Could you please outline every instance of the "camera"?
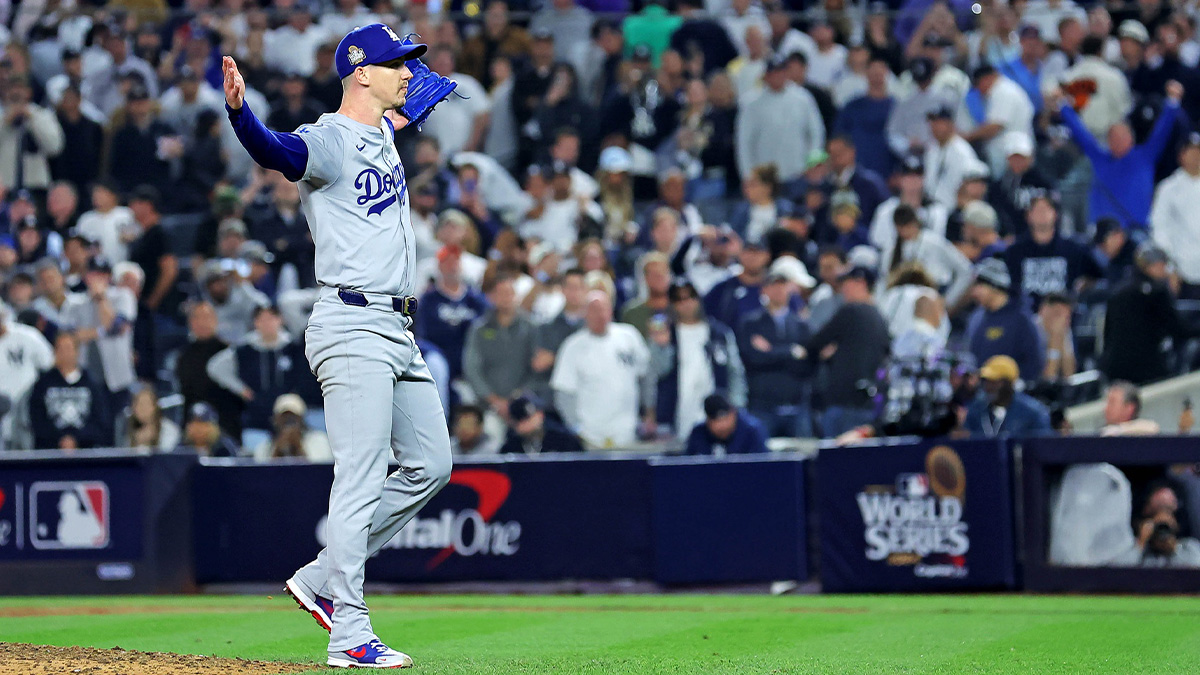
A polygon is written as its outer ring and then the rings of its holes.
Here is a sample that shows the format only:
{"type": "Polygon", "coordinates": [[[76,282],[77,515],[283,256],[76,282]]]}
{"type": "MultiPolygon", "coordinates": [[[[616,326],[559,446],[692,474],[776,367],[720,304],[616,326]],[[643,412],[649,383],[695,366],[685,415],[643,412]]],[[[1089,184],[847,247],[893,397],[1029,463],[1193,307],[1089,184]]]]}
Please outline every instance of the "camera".
{"type": "Polygon", "coordinates": [[[884,404],[877,426],[887,435],[914,435],[924,437],[944,436],[957,425],[956,409],[965,402],[966,394],[962,390],[963,375],[970,371],[975,360],[970,354],[938,353],[892,359],[880,372],[876,382],[863,382],[859,386],[884,404]]]}
{"type": "Polygon", "coordinates": [[[1166,557],[1170,557],[1175,554],[1177,543],[1177,528],[1170,523],[1160,521],[1155,524],[1150,535],[1146,541],[1145,550],[1146,554],[1151,554],[1166,557]]]}

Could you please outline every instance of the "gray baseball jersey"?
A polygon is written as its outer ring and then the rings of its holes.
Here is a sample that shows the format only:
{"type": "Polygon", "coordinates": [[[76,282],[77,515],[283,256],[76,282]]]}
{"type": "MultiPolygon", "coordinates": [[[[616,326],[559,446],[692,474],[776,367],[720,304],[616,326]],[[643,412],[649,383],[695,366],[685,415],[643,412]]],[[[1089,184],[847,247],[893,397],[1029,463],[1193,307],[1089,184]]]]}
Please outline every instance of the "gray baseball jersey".
{"type": "Polygon", "coordinates": [[[355,121],[344,115],[326,113],[315,123],[301,126],[297,131],[308,147],[309,155],[306,171],[299,184],[302,206],[316,245],[315,270],[317,280],[321,285],[400,296],[413,294],[416,237],[411,224],[407,189],[390,122],[384,118],[378,128],[355,121]]]}
{"type": "Polygon", "coordinates": [[[408,328],[412,320],[394,311],[390,300],[373,294],[412,295],[416,240],[411,224],[404,174],[387,119],[375,128],[339,114],[327,114],[296,132],[310,150],[305,172],[299,184],[302,204],[316,247],[315,272],[322,289],[305,332],[306,357],[322,388],[329,439],[335,465],[324,551],[294,575],[287,585],[305,596],[331,598],[334,607],[329,652],[349,651],[375,637],[363,596],[364,562],[386,544],[449,479],[452,461],[445,417],[436,386],[408,328]],[[368,293],[368,306],[347,305],[335,287],[368,293]],[[400,464],[400,470],[387,474],[390,456],[400,464]]]}

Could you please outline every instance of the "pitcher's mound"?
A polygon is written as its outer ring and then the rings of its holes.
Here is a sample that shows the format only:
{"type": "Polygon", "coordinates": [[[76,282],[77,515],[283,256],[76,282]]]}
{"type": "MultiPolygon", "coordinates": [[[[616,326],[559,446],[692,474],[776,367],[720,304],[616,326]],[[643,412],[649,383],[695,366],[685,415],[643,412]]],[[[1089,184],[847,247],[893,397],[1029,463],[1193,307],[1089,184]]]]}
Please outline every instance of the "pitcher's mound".
{"type": "Polygon", "coordinates": [[[165,653],[152,653],[126,650],[121,648],[103,649],[76,647],[59,647],[0,642],[0,675],[69,675],[77,673],[81,675],[223,675],[227,674],[268,675],[282,675],[320,669],[321,665],[258,661],[165,653]]]}

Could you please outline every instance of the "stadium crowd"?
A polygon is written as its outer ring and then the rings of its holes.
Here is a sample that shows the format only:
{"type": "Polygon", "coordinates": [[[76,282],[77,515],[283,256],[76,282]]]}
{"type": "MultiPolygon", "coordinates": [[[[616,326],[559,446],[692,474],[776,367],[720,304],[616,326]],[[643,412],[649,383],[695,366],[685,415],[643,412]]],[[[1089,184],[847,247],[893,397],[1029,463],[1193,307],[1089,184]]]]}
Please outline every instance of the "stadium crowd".
{"type": "Polygon", "coordinates": [[[658,442],[705,454],[764,451],[767,438],[878,433],[876,380],[890,358],[969,354],[950,429],[965,434],[1049,433],[1074,373],[1095,367],[1109,380],[1143,384],[1189,369],[1194,326],[1179,304],[1200,299],[1200,81],[1196,3],[1147,0],[1117,7],[1061,0],[999,2],[678,0],[412,1],[266,0],[0,0],[0,281],[3,287],[0,327],[0,443],[9,448],[196,447],[206,454],[329,459],[318,385],[306,365],[302,334],[317,292],[310,236],[295,184],[253,165],[225,120],[219,57],[234,55],[247,82],[246,103],[275,130],[289,131],[337,108],[342,90],[332,64],[338,39],[352,27],[380,20],[430,43],[425,62],[460,85],[422,127],[398,135],[416,240],[419,304],[413,330],[438,382],[458,453],[572,451],[658,442]]]}

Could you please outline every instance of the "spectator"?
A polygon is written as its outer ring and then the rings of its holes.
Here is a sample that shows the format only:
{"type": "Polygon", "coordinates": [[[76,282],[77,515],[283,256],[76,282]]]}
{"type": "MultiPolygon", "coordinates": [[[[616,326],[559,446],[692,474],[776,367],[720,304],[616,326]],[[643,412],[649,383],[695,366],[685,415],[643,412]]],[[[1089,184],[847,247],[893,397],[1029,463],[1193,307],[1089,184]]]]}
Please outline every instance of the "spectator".
{"type": "Polygon", "coordinates": [[[1155,194],[1150,214],[1151,233],[1154,240],[1164,250],[1172,252],[1174,263],[1181,282],[1179,297],[1186,299],[1200,299],[1200,248],[1194,244],[1200,240],[1200,209],[1195,206],[1200,203],[1200,133],[1190,133],[1179,155],[1180,168],[1159,184],[1155,194]]]}
{"type": "Polygon", "coordinates": [[[739,259],[742,269],[741,273],[715,285],[704,299],[705,314],[710,318],[720,322],[725,325],[738,325],[742,317],[761,307],[760,292],[771,258],[765,242],[758,240],[749,240],[744,243],[739,259]]]}
{"type": "Polygon", "coordinates": [[[956,244],[961,244],[964,237],[964,210],[972,201],[981,201],[987,198],[989,171],[983,161],[976,161],[968,164],[963,173],[963,181],[957,193],[954,207],[947,219],[947,228],[946,235],[947,239],[956,244]]]}
{"type": "MultiPolygon", "coordinates": [[[[423,133],[432,135],[438,139],[440,147],[447,157],[452,157],[460,151],[474,152],[482,149],[485,136],[488,127],[490,106],[487,91],[475,77],[457,71],[454,52],[446,46],[435,46],[428,57],[431,70],[458,82],[457,96],[451,96],[438,105],[438,115],[429,117],[425,123],[423,133]]],[[[556,90],[553,83],[546,96],[552,96],[556,90]]],[[[551,134],[558,129],[542,129],[544,135],[551,134]]]]}
{"type": "Polygon", "coordinates": [[[873,422],[875,413],[871,396],[862,385],[875,380],[876,373],[891,348],[887,325],[874,303],[871,290],[875,283],[875,273],[864,266],[854,266],[841,274],[839,291],[844,303],[826,324],[817,331],[805,346],[810,358],[820,357],[828,362],[829,371],[828,386],[824,392],[827,405],[822,417],[821,431],[824,438],[833,438],[849,430],[873,422]]]}
{"type": "Polygon", "coordinates": [[[846,136],[838,136],[831,139],[827,145],[829,164],[833,172],[828,182],[827,192],[832,193],[851,191],[856,195],[864,223],[870,223],[874,217],[876,209],[889,197],[887,188],[882,178],[876,173],[857,164],[857,151],[852,139],[846,136]]]}
{"type": "Polygon", "coordinates": [[[1105,425],[1099,433],[1103,436],[1153,436],[1161,433],[1158,423],[1152,420],[1141,418],[1141,394],[1138,387],[1129,382],[1118,380],[1110,384],[1106,392],[1104,414],[1105,425]]]}
{"type": "Polygon", "coordinates": [[[628,13],[622,23],[621,29],[628,44],[632,46],[645,45],[650,48],[654,60],[656,64],[664,51],[668,48],[671,36],[682,24],[683,20],[666,9],[663,0],[649,0],[639,13],[628,13]]]}
{"type": "Polygon", "coordinates": [[[133,340],[133,326],[138,313],[137,299],[129,289],[112,285],[112,268],[103,258],[97,257],[92,260],[85,278],[86,294],[75,295],[61,313],[61,328],[72,331],[77,342],[76,349],[82,351],[78,360],[93,382],[104,385],[105,392],[110,399],[114,414],[121,413],[128,401],[129,389],[135,382],[133,340]]]}
{"type": "Polygon", "coordinates": [[[863,148],[859,158],[862,166],[881,175],[891,175],[894,161],[888,144],[887,131],[888,120],[895,106],[895,101],[888,92],[888,81],[891,74],[887,62],[881,59],[872,59],[866,69],[867,89],[865,94],[848,102],[839,115],[835,127],[837,135],[848,135],[854,140],[856,147],[863,148]]]}
{"type": "Polygon", "coordinates": [[[109,447],[113,444],[112,417],[109,410],[109,397],[100,384],[78,367],[78,343],[72,334],[60,332],[54,341],[54,367],[41,375],[31,391],[29,409],[35,449],[60,449],[71,451],[82,448],[109,447]]]}
{"type": "Polygon", "coordinates": [[[225,390],[208,375],[207,365],[216,354],[225,350],[230,345],[218,337],[219,320],[214,307],[209,302],[199,301],[191,305],[188,312],[189,341],[180,351],[175,363],[175,375],[178,380],[180,393],[184,399],[184,410],[191,410],[195,403],[203,402],[211,406],[218,413],[221,428],[232,436],[240,437],[242,425],[241,420],[242,401],[233,393],[225,390]]]}
{"type": "Polygon", "coordinates": [[[857,197],[850,191],[840,191],[834,193],[830,201],[829,210],[832,229],[836,237],[833,243],[842,250],[851,250],[859,246],[871,246],[869,230],[862,222],[862,214],[857,197]]]}
{"type": "Polygon", "coordinates": [[[81,87],[84,98],[109,118],[132,96],[133,92],[126,90],[130,83],[137,83],[146,93],[147,97],[157,97],[159,92],[157,76],[152,66],[140,57],[130,53],[128,37],[116,29],[102,39],[106,64],[96,68],[91,64],[103,64],[101,60],[90,58],[89,54],[84,55],[83,79],[81,87]]]}
{"type": "MultiPolygon", "coordinates": [[[[1043,71],[1043,80],[1047,82],[1068,82],[1066,73],[1080,64],[1085,57],[1082,46],[1087,38],[1085,23],[1086,15],[1081,13],[1081,16],[1065,16],[1059,19],[1055,28],[1058,38],[1057,42],[1048,36],[1044,26],[1042,35],[1055,45],[1045,59],[1043,71]]],[[[1104,41],[1100,41],[1101,48],[1104,41]]]]}
{"type": "Polygon", "coordinates": [[[509,424],[504,443],[498,451],[503,454],[523,454],[532,455],[547,452],[581,452],[583,447],[579,437],[554,419],[547,416],[543,405],[539,399],[531,395],[521,395],[510,399],[508,416],[509,424]]]}
{"type": "Polygon", "coordinates": [[[217,413],[208,403],[198,402],[189,407],[187,421],[184,431],[184,439],[178,450],[195,452],[204,457],[236,457],[239,453],[239,447],[229,436],[224,433],[218,423],[217,413]]]}
{"type": "Polygon", "coordinates": [[[1119,221],[1109,216],[1096,221],[1093,242],[1095,255],[1098,261],[1106,269],[1104,278],[1109,289],[1114,288],[1124,280],[1133,266],[1137,243],[1119,221]]]}
{"type": "Polygon", "coordinates": [[[881,314],[887,321],[894,345],[900,336],[910,331],[917,318],[917,304],[921,298],[929,299],[937,306],[936,319],[926,321],[935,329],[940,346],[944,346],[949,338],[950,330],[949,320],[945,313],[944,301],[938,292],[936,282],[932,279],[919,262],[910,262],[902,265],[890,273],[887,282],[887,287],[879,296],[877,305],[881,314]]]}
{"type": "MultiPolygon", "coordinates": [[[[1133,97],[1129,93],[1129,83],[1124,74],[1104,58],[1105,37],[1091,36],[1085,37],[1080,47],[1082,58],[1062,76],[1063,90],[1070,98],[1070,107],[1079,112],[1082,123],[1093,138],[1108,138],[1111,127],[1126,118],[1133,106],[1133,97]]],[[[1050,100],[1052,110],[1055,102],[1050,100]]]]}
{"type": "Polygon", "coordinates": [[[68,290],[72,292],[83,292],[86,288],[83,278],[86,273],[92,253],[91,252],[92,243],[86,238],[77,234],[67,238],[64,242],[63,255],[65,265],[64,278],[68,290]]]}
{"type": "Polygon", "coordinates": [[[776,269],[769,273],[762,289],[763,307],[743,318],[737,330],[738,349],[745,366],[748,394],[748,412],[761,422],[767,434],[772,437],[813,437],[811,400],[813,368],[804,347],[810,336],[809,326],[791,309],[791,302],[798,286],[784,269],[776,269]]]}
{"type": "Polygon", "coordinates": [[[1035,310],[1042,297],[1049,293],[1071,294],[1087,282],[1083,280],[1095,280],[1103,278],[1103,270],[1087,247],[1073,240],[1059,235],[1057,223],[1057,208],[1049,196],[1034,197],[1027,214],[1030,234],[1008,248],[1005,255],[1014,288],[1023,300],[1031,303],[1035,310]]]}
{"type": "Polygon", "coordinates": [[[298,394],[286,393],[279,396],[275,401],[272,408],[272,425],[274,434],[272,438],[259,444],[253,451],[253,457],[260,463],[282,458],[303,458],[309,462],[332,463],[333,457],[327,434],[323,431],[308,428],[306,421],[308,409],[304,401],[298,394]]]}
{"type": "Polygon", "coordinates": [[[967,203],[962,210],[962,221],[963,241],[959,248],[972,263],[978,263],[988,258],[1002,257],[1007,247],[1006,242],[1000,238],[998,231],[998,218],[994,209],[985,202],[977,200],[967,203]]]}
{"type": "Polygon", "coordinates": [[[1006,153],[1006,169],[993,184],[988,191],[988,199],[995,209],[999,218],[999,230],[1002,236],[1019,240],[1029,234],[1025,216],[1034,199],[1051,194],[1052,182],[1033,164],[1034,149],[1032,139],[1023,135],[1013,135],[1008,138],[1006,153]]]}
{"type": "Polygon", "coordinates": [[[804,52],[797,51],[787,55],[787,78],[790,83],[807,91],[813,98],[822,117],[822,122],[827,138],[832,135],[834,124],[838,115],[838,109],[829,91],[808,81],[808,60],[804,52]]]}
{"type": "Polygon", "coordinates": [[[1103,351],[1100,357],[1100,368],[1111,380],[1125,380],[1139,385],[1165,378],[1171,373],[1162,344],[1167,337],[1180,341],[1196,335],[1197,331],[1185,323],[1175,307],[1172,294],[1167,284],[1169,258],[1165,251],[1152,242],[1145,242],[1139,248],[1135,257],[1136,268],[1126,281],[1117,288],[1108,300],[1103,338],[1103,351]]]}
{"type": "Polygon", "coordinates": [[[815,44],[816,48],[809,56],[809,78],[812,83],[826,89],[832,89],[840,74],[844,71],[848,51],[845,46],[836,42],[834,29],[826,19],[819,17],[810,22],[809,33],[815,44]]]}
{"type": "Polygon", "coordinates": [[[237,268],[237,263],[229,259],[213,259],[208,262],[201,278],[204,290],[203,297],[216,311],[218,318],[218,333],[221,339],[230,344],[239,344],[250,330],[259,309],[271,305],[268,297],[253,287],[237,268]]]}
{"type": "Polygon", "coordinates": [[[737,56],[738,50],[730,35],[716,19],[704,11],[706,3],[702,0],[681,0],[677,5],[677,11],[683,22],[670,37],[670,48],[678,53],[688,55],[698,55],[691,57],[702,59],[702,77],[709,77],[716,71],[723,69],[737,56]]]}
{"type": "Polygon", "coordinates": [[[1047,48],[1038,27],[1026,24],[1019,30],[1020,52],[1018,57],[998,65],[999,70],[1008,78],[1020,86],[1033,106],[1035,116],[1041,114],[1043,107],[1042,89],[1044,62],[1047,52],[1047,48]]]}
{"type": "Polygon", "coordinates": [[[968,321],[966,338],[968,348],[978,364],[998,355],[1011,357],[1031,380],[1036,380],[1043,371],[1044,348],[1032,317],[1019,300],[1012,297],[1012,281],[1008,269],[1002,261],[994,258],[984,259],[977,267],[975,281],[971,289],[972,299],[979,305],[968,321]]]}
{"type": "Polygon", "coordinates": [[[927,113],[928,125],[931,141],[926,147],[924,154],[925,181],[924,186],[926,195],[949,210],[955,206],[958,193],[968,169],[980,161],[971,145],[957,133],[954,121],[954,109],[948,105],[943,105],[927,113]]]}
{"type": "Polygon", "coordinates": [[[775,57],[768,64],[764,78],[764,87],[747,98],[737,119],[736,144],[739,171],[745,176],[753,167],[765,164],[775,164],[779,171],[780,181],[789,181],[800,176],[804,169],[804,162],[810,151],[821,147],[825,141],[825,133],[819,111],[811,95],[801,87],[789,86],[786,76],[786,58],[775,57]]]}
{"type": "Polygon", "coordinates": [[[1033,106],[1023,90],[1011,80],[1001,75],[991,65],[983,65],[977,69],[973,79],[975,87],[967,98],[966,105],[960,112],[960,122],[973,128],[963,136],[970,142],[984,145],[986,152],[986,160],[992,172],[997,174],[1003,171],[1008,138],[1013,134],[1033,135],[1032,125],[1034,114],[1033,106]]]}
{"type": "Polygon", "coordinates": [[[75,232],[97,243],[100,255],[114,264],[127,261],[129,244],[140,234],[140,228],[134,218],[133,213],[128,207],[121,205],[116,186],[112,182],[96,182],[91,188],[91,197],[92,209],[81,215],[75,232]]]}
{"type": "Polygon", "coordinates": [[[762,239],[778,224],[784,213],[791,212],[792,205],[790,201],[777,197],[780,188],[777,168],[769,164],[754,167],[743,180],[743,193],[745,201],[738,203],[730,216],[729,224],[742,239],[762,239]]]}
{"type": "MultiPolygon", "coordinates": [[[[881,258],[889,275],[906,262],[915,262],[921,265],[939,289],[945,289],[946,302],[951,306],[956,306],[969,289],[971,281],[970,263],[954,246],[929,226],[923,228],[916,211],[907,205],[899,205],[893,213],[895,240],[882,248],[881,258]]],[[[880,285],[879,292],[886,288],[880,285]]],[[[878,212],[885,212],[882,206],[878,212]]]]}
{"type": "Polygon", "coordinates": [[[308,96],[307,80],[299,73],[291,73],[284,80],[280,90],[280,99],[275,101],[267,121],[267,126],[271,129],[284,132],[294,131],[302,125],[316,122],[324,111],[322,105],[308,96]]]}
{"type": "Polygon", "coordinates": [[[664,208],[672,212],[678,225],[682,226],[675,239],[675,243],[681,243],[688,234],[698,234],[704,221],[697,207],[686,199],[687,183],[686,175],[679,169],[673,168],[665,171],[659,176],[658,185],[657,200],[642,212],[639,222],[642,230],[639,239],[640,243],[649,244],[651,237],[647,236],[660,212],[664,208]]]}
{"type": "MultiPolygon", "coordinates": [[[[928,151],[934,139],[931,130],[933,116],[946,108],[952,121],[956,107],[945,97],[945,92],[932,86],[935,65],[932,60],[922,57],[913,59],[906,74],[910,75],[915,86],[907,96],[898,97],[887,122],[888,143],[894,155],[902,157],[909,154],[928,151]]],[[[933,164],[927,159],[926,164],[933,164]]]]}
{"type": "Polygon", "coordinates": [[[531,32],[537,34],[547,30],[554,46],[554,56],[556,60],[576,64],[578,55],[577,50],[588,43],[594,18],[588,9],[576,5],[575,0],[553,0],[550,4],[534,15],[530,23],[531,32]]]}
{"type": "Polygon", "coordinates": [[[685,449],[686,455],[710,455],[716,457],[722,457],[733,454],[756,454],[767,453],[767,433],[756,419],[747,413],[741,411],[725,397],[719,394],[712,394],[704,399],[705,420],[697,424],[690,430],[685,449]]]}
{"type": "Polygon", "coordinates": [[[1015,361],[1010,357],[1000,355],[989,358],[979,372],[982,392],[968,407],[965,420],[965,428],[973,437],[998,438],[1004,437],[1025,438],[1051,432],[1049,412],[1041,403],[1024,393],[1015,391],[1015,384],[1020,378],[1020,371],[1015,361]]]}
{"type": "Polygon", "coordinates": [[[841,274],[847,269],[848,259],[846,251],[839,246],[825,246],[819,251],[817,268],[819,284],[809,297],[806,312],[810,331],[816,331],[825,325],[842,305],[842,299],[837,290],[841,274]]]}
{"type": "Polygon", "coordinates": [[[484,423],[484,409],[474,405],[460,405],[455,408],[451,420],[451,447],[454,455],[472,455],[493,454],[496,449],[496,444],[486,435],[484,423]]]}
{"type": "MultiPolygon", "coordinates": [[[[194,135],[198,118],[202,112],[223,113],[223,95],[202,79],[204,74],[186,65],[179,70],[179,83],[165,92],[159,101],[162,121],[184,136],[194,135]]],[[[285,100],[290,86],[285,83],[285,100]]],[[[272,117],[278,112],[273,110],[272,117]]],[[[310,121],[316,121],[315,115],[310,121]]],[[[287,131],[295,130],[291,126],[287,131]]]]}
{"type": "Polygon", "coordinates": [[[521,133],[517,164],[520,168],[528,167],[536,158],[535,151],[541,138],[540,128],[530,123],[549,88],[555,71],[555,42],[552,33],[546,27],[534,27],[531,31],[532,40],[529,60],[517,73],[514,79],[511,99],[515,126],[521,133]]]}
{"type": "Polygon", "coordinates": [[[557,356],[557,352],[565,340],[582,326],[585,308],[584,301],[586,293],[583,269],[571,268],[562,275],[561,288],[564,303],[561,312],[548,322],[536,327],[535,332],[535,346],[531,366],[533,373],[534,383],[532,387],[536,395],[547,401],[552,394],[549,384],[550,375],[557,356]]]}
{"type": "Polygon", "coordinates": [[[1100,146],[1070,106],[1060,102],[1059,110],[1075,141],[1089,158],[1095,175],[1091,196],[1090,210],[1091,218],[1115,217],[1128,228],[1143,229],[1147,227],[1154,187],[1155,164],[1173,132],[1184,91],[1179,82],[1171,81],[1166,86],[1167,100],[1149,138],[1142,144],[1135,146],[1132,132],[1128,125],[1121,123],[1114,124],[1108,131],[1108,150],[1100,146]]]}
{"type": "MultiPolygon", "coordinates": [[[[336,42],[327,42],[318,47],[316,55],[316,67],[312,75],[307,82],[307,88],[309,93],[318,104],[321,111],[332,111],[337,109],[340,105],[342,93],[342,85],[334,64],[336,42]]],[[[342,35],[350,31],[329,32],[329,36],[342,35]]],[[[354,2],[354,0],[341,0],[341,2],[354,2]]],[[[368,25],[364,23],[354,25],[368,25]]]]}
{"type": "Polygon", "coordinates": [[[302,5],[294,5],[286,15],[287,23],[266,33],[262,49],[263,62],[274,71],[286,74],[299,74],[306,77],[313,75],[316,67],[315,57],[318,46],[330,37],[324,28],[313,23],[310,10],[302,5]]]}
{"type": "Polygon", "coordinates": [[[681,440],[702,417],[703,399],[715,390],[730,392],[733,401],[745,406],[746,384],[745,374],[733,332],[723,324],[703,317],[700,300],[695,288],[690,282],[682,281],[670,285],[672,323],[660,322],[649,327],[649,343],[651,363],[657,375],[657,422],[661,428],[672,428],[681,440]]]}
{"type": "Polygon", "coordinates": [[[0,183],[11,189],[47,190],[51,182],[50,159],[60,154],[64,146],[64,135],[55,113],[34,103],[30,84],[25,79],[13,78],[8,81],[4,93],[3,117],[0,121],[0,183]]]}
{"type": "Polygon", "coordinates": [[[161,191],[168,186],[171,175],[171,162],[182,156],[184,148],[175,131],[158,118],[150,92],[143,84],[135,83],[129,88],[124,109],[123,123],[117,124],[108,141],[107,163],[103,173],[113,180],[122,193],[128,193],[143,185],[150,185],[161,191]],[[112,152],[111,148],[119,148],[121,152],[112,152]]]}
{"type": "Polygon", "coordinates": [[[254,314],[254,331],[246,336],[245,341],[237,346],[232,346],[213,356],[206,366],[207,375],[222,388],[241,398],[245,405],[243,416],[243,439],[246,447],[256,447],[255,441],[270,434],[272,409],[277,398],[286,392],[315,392],[315,377],[308,367],[303,348],[282,326],[282,318],[274,306],[259,307],[254,314]]]}
{"type": "Polygon", "coordinates": [[[560,253],[569,252],[586,220],[603,223],[603,213],[594,201],[573,197],[571,192],[572,184],[570,168],[565,162],[557,161],[544,167],[532,167],[527,180],[526,191],[533,199],[530,209],[524,214],[524,221],[519,228],[521,236],[551,243],[560,253]]]}
{"type": "Polygon", "coordinates": [[[133,394],[128,412],[124,417],[124,424],[118,443],[122,447],[153,452],[172,452],[181,442],[181,431],[178,425],[164,416],[154,389],[144,385],[133,394]]]}
{"type": "Polygon", "coordinates": [[[745,99],[761,88],[768,63],[772,56],[768,49],[768,45],[765,34],[759,26],[751,25],[745,28],[741,40],[743,45],[742,54],[731,61],[726,69],[739,99],[745,99]]]}
{"type": "Polygon", "coordinates": [[[11,308],[6,308],[0,302],[0,352],[7,355],[5,375],[0,381],[0,397],[9,403],[9,413],[0,418],[0,446],[10,450],[31,448],[33,439],[29,424],[29,394],[42,373],[54,366],[55,351],[42,335],[36,329],[17,322],[11,308]]]}
{"type": "Polygon", "coordinates": [[[866,46],[861,44],[850,45],[848,50],[845,68],[839,75],[831,91],[833,100],[838,109],[843,109],[851,101],[864,95],[868,90],[867,71],[870,60],[870,53],[866,46]]]}
{"type": "Polygon", "coordinates": [[[431,342],[441,349],[449,363],[452,379],[456,379],[463,374],[463,354],[467,333],[472,323],[484,313],[487,307],[487,301],[481,293],[465,283],[462,278],[461,265],[462,249],[452,246],[444,246],[437,256],[438,279],[420,299],[414,328],[418,336],[431,342]]]}
{"type": "Polygon", "coordinates": [[[509,6],[505,0],[492,0],[487,3],[483,13],[482,31],[463,42],[458,66],[462,72],[476,79],[483,86],[490,89],[493,84],[490,65],[496,57],[506,57],[512,60],[521,60],[529,54],[531,39],[526,29],[510,23],[509,6]]]}
{"type": "Polygon", "coordinates": [[[335,39],[346,34],[357,27],[364,26],[380,21],[380,17],[366,9],[360,0],[336,0],[334,8],[319,17],[319,26],[329,38],[335,39]]]}
{"type": "Polygon", "coordinates": [[[575,333],[564,342],[558,354],[551,379],[555,395],[555,406],[564,419],[591,448],[611,448],[631,444],[637,436],[639,410],[646,427],[653,425],[655,379],[650,369],[650,355],[644,339],[630,326],[612,322],[612,299],[606,292],[592,290],[588,295],[585,320],[586,328],[575,333]]]}
{"type": "Polygon", "coordinates": [[[62,150],[50,160],[50,172],[53,179],[69,181],[80,193],[99,177],[105,140],[105,130],[101,123],[106,120],[97,114],[100,119],[93,118],[85,113],[83,100],[78,88],[73,86],[65,90],[57,106],[57,120],[63,134],[62,150]]]}
{"type": "Polygon", "coordinates": [[[651,323],[656,323],[660,325],[665,323],[667,313],[671,308],[669,296],[672,284],[672,277],[669,258],[660,252],[652,251],[642,256],[638,264],[639,294],[637,298],[627,303],[621,312],[620,321],[635,327],[644,338],[649,339],[651,323]]]}
{"type": "Polygon", "coordinates": [[[876,211],[870,226],[870,242],[882,251],[886,251],[894,245],[896,240],[895,235],[894,216],[898,208],[903,205],[910,207],[915,213],[922,227],[944,238],[948,216],[948,209],[943,205],[930,199],[926,194],[924,180],[925,168],[920,157],[916,155],[910,155],[903,158],[897,169],[897,174],[894,178],[898,188],[898,194],[882,203],[876,211]]]}
{"type": "Polygon", "coordinates": [[[532,367],[535,344],[535,329],[530,320],[519,311],[513,276],[502,273],[489,280],[485,288],[490,306],[486,313],[472,324],[467,332],[463,356],[464,374],[479,401],[486,402],[492,412],[502,420],[507,418],[509,398],[532,383],[532,367]]]}

